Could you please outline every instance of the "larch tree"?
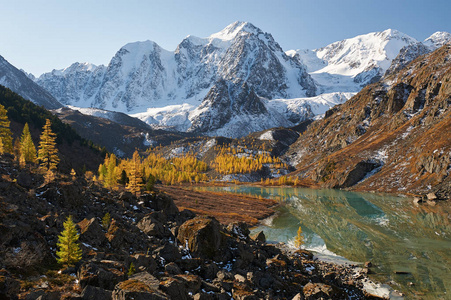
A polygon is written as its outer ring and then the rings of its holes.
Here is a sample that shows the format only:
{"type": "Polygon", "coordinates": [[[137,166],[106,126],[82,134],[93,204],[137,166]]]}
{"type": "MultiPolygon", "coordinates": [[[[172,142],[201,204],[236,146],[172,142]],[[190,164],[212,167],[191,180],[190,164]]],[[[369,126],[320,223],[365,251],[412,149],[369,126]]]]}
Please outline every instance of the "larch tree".
{"type": "Polygon", "coordinates": [[[82,251],[80,247],[77,242],[79,238],[79,235],[76,228],[71,216],[70,215],[64,223],[64,229],[58,239],[57,245],[59,249],[56,253],[57,257],[58,255],[57,262],[66,266],[71,266],[81,260],[82,256],[82,251]]]}
{"type": "Polygon", "coordinates": [[[34,143],[33,142],[29,129],[28,123],[25,123],[25,124],[20,141],[20,158],[19,160],[22,165],[24,165],[28,163],[35,163],[37,158],[36,153],[36,148],[34,143]]]}
{"type": "Polygon", "coordinates": [[[56,147],[56,134],[52,132],[51,127],[51,123],[49,119],[47,119],[45,124],[43,128],[43,131],[41,135],[38,153],[38,157],[41,166],[45,169],[49,171],[55,169],[59,162],[58,151],[56,147]]]}
{"type": "Polygon", "coordinates": [[[139,154],[137,150],[135,150],[132,159],[129,164],[129,181],[126,187],[130,192],[136,195],[138,195],[143,185],[142,180],[142,171],[140,158],[139,154]]]}
{"type": "Polygon", "coordinates": [[[12,138],[12,134],[10,128],[10,122],[7,116],[7,112],[4,106],[0,104],[0,138],[2,145],[0,154],[7,153],[12,153],[13,149],[12,138]]]}

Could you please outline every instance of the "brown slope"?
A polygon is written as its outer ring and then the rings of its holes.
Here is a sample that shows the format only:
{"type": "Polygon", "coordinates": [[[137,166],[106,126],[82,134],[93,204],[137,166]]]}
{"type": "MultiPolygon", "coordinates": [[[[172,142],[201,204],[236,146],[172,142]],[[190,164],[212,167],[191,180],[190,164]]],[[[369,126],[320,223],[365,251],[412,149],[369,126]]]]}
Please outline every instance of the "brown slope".
{"type": "Polygon", "coordinates": [[[438,189],[443,193],[450,190],[451,132],[451,45],[446,45],[431,54],[418,58],[402,70],[385,78],[379,82],[368,86],[347,102],[327,112],[324,119],[313,123],[309,128],[288,151],[286,156],[297,165],[297,174],[301,177],[313,179],[325,187],[346,188],[351,187],[357,190],[368,190],[382,192],[423,193],[431,189],[438,189]]]}

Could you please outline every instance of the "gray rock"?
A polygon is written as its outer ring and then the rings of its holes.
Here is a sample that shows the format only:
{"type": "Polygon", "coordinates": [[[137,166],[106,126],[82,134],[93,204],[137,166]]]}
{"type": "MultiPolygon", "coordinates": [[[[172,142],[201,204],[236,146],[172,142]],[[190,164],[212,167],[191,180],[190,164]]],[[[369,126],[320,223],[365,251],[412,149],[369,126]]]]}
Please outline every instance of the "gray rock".
{"type": "Polygon", "coordinates": [[[172,235],[168,228],[166,227],[159,221],[151,215],[147,215],[142,219],[138,222],[137,227],[141,230],[147,235],[159,237],[159,238],[168,237],[172,235]]]}
{"type": "Polygon", "coordinates": [[[259,232],[254,234],[250,236],[254,241],[262,243],[266,243],[266,239],[265,235],[263,231],[259,231],[259,232]]]}
{"type": "Polygon", "coordinates": [[[181,270],[176,263],[172,262],[165,265],[165,271],[172,275],[175,275],[182,274],[182,272],[181,270]]]}
{"type": "Polygon", "coordinates": [[[183,246],[186,242],[190,251],[195,257],[198,257],[211,259],[220,254],[223,238],[220,229],[220,223],[214,218],[202,216],[187,221],[180,226],[177,238],[183,246]]]}
{"type": "Polygon", "coordinates": [[[83,290],[81,295],[81,299],[86,300],[107,300],[112,299],[112,291],[109,291],[101,288],[88,285],[83,290]]]}

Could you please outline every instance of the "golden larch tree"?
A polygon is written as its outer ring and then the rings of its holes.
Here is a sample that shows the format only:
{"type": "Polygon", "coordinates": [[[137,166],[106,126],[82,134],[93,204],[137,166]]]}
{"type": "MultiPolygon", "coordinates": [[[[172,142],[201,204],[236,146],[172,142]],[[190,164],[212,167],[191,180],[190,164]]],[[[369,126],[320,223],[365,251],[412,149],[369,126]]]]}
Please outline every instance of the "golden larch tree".
{"type": "Polygon", "coordinates": [[[24,165],[28,163],[35,163],[37,158],[36,153],[36,148],[34,143],[33,142],[29,129],[28,123],[25,123],[25,124],[20,141],[20,159],[19,159],[21,164],[24,165]]]}
{"type": "Polygon", "coordinates": [[[1,154],[6,153],[12,153],[13,149],[12,140],[12,134],[10,128],[10,122],[7,116],[7,112],[4,106],[0,104],[0,139],[2,143],[1,152],[1,154]]]}
{"type": "Polygon", "coordinates": [[[131,160],[128,165],[129,171],[129,182],[126,187],[130,192],[136,195],[138,195],[143,185],[142,180],[142,173],[141,160],[139,154],[137,150],[136,149],[131,160]]]}
{"type": "Polygon", "coordinates": [[[51,123],[49,119],[46,119],[46,123],[43,128],[43,131],[41,135],[38,153],[38,158],[42,167],[47,170],[51,170],[56,169],[59,162],[58,151],[56,147],[56,134],[52,132],[51,127],[51,123]]]}

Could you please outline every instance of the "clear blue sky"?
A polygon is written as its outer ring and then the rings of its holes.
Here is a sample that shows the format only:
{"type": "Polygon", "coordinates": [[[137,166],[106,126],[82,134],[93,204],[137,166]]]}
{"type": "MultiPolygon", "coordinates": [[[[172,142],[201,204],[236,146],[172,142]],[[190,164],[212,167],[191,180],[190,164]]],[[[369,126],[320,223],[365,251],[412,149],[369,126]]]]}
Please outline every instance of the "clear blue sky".
{"type": "Polygon", "coordinates": [[[142,40],[153,40],[167,50],[174,50],[179,42],[187,35],[205,37],[222,29],[229,24],[237,20],[250,22],[264,31],[271,33],[284,50],[297,49],[312,49],[321,47],[333,42],[358,35],[390,28],[399,30],[421,41],[437,31],[451,31],[451,0],[313,0],[309,1],[299,0],[161,0],[129,0],[125,1],[111,0],[0,0],[0,55],[17,67],[36,75],[56,69],[65,68],[75,61],[106,65],[119,48],[127,43],[142,40]]]}

